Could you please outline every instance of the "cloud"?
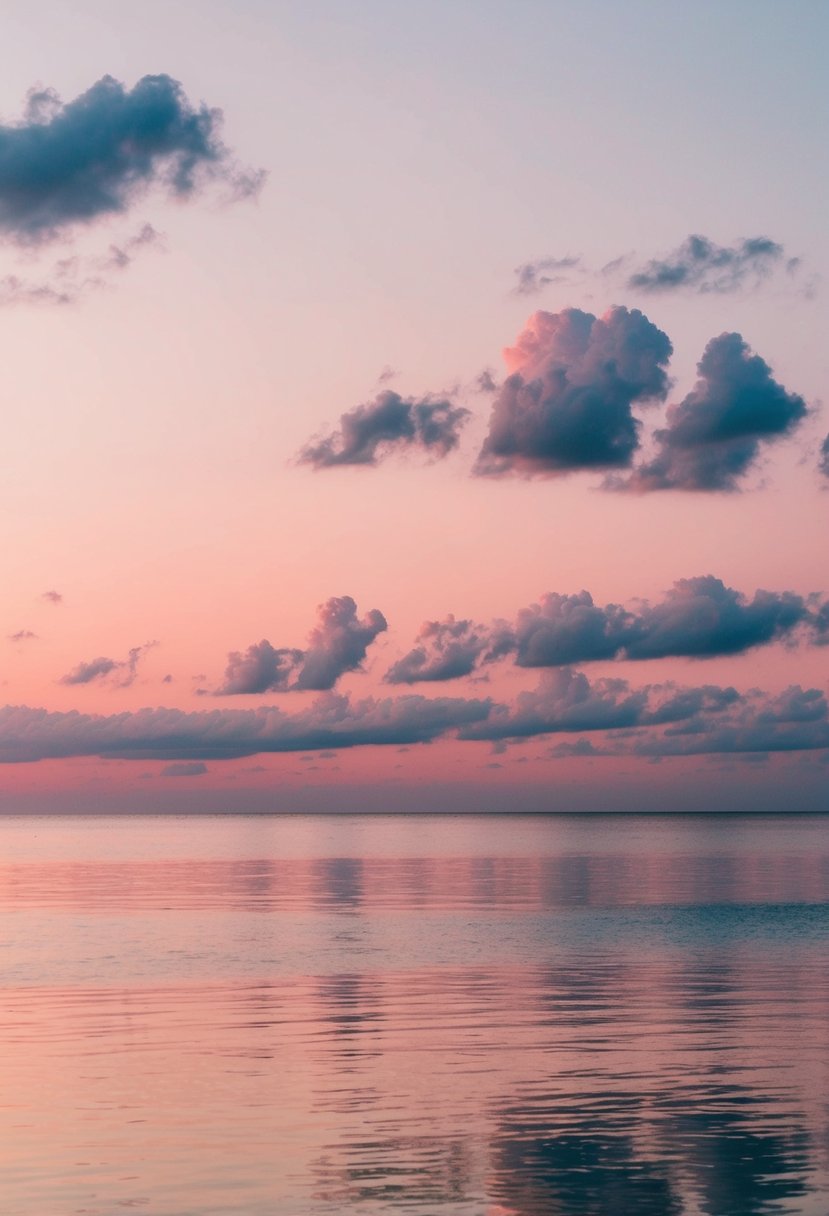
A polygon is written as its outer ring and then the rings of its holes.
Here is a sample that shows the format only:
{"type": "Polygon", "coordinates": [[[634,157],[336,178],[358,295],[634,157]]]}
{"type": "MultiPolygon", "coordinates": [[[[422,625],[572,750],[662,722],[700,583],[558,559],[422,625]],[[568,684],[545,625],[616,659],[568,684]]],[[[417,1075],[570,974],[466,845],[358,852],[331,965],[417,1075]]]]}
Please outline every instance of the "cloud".
{"type": "Polygon", "coordinates": [[[677,581],[661,603],[643,607],[624,646],[626,657],[633,659],[646,659],[676,656],[700,658],[739,653],[790,636],[798,626],[814,624],[815,618],[803,597],[791,592],[776,593],[758,589],[751,600],[711,575],[677,581]]]}
{"type": "Polygon", "coordinates": [[[355,601],[349,596],[333,597],[318,608],[319,624],[312,630],[295,685],[300,690],[327,690],[332,688],[341,675],[360,668],[366,656],[368,646],[389,626],[380,610],[372,609],[362,620],[358,619],[355,601]]]}
{"type": "Polygon", "coordinates": [[[518,280],[512,294],[523,296],[536,294],[549,285],[567,280],[570,276],[567,272],[582,267],[582,259],[576,255],[561,258],[547,257],[524,263],[516,268],[514,272],[518,280]]]}
{"type": "MultiPolygon", "coordinates": [[[[289,715],[272,706],[254,709],[193,712],[161,707],[106,716],[13,706],[0,708],[0,764],[85,756],[116,759],[197,762],[290,752],[319,752],[364,746],[406,746],[452,736],[467,741],[488,741],[495,744],[553,734],[606,733],[602,746],[589,752],[650,756],[735,752],[803,751],[829,749],[829,712],[823,691],[795,686],[773,697],[754,689],[746,693],[712,685],[684,688],[668,682],[634,689],[624,680],[602,679],[591,682],[583,673],[566,668],[544,673],[536,689],[520,694],[513,705],[495,705],[490,699],[426,698],[411,693],[397,698],[353,700],[334,693],[323,694],[306,710],[289,715]]],[[[589,749],[575,741],[569,752],[584,755],[589,749]]]]}
{"type": "Polygon", "coordinates": [[[821,446],[819,464],[819,470],[825,477],[829,478],[829,435],[828,433],[821,446]]]}
{"type": "Polygon", "coordinates": [[[753,648],[780,640],[806,639],[818,645],[829,642],[829,602],[788,592],[756,591],[751,599],[710,574],[676,581],[660,602],[639,601],[633,609],[616,604],[598,605],[587,590],[572,594],[549,593],[517,613],[515,622],[497,621],[488,626],[452,617],[423,624],[414,647],[388,670],[385,679],[392,684],[443,681],[469,675],[482,666],[512,654],[518,667],[559,667],[613,659],[643,660],[670,657],[706,658],[744,653],[753,648]]]}
{"type": "Polygon", "coordinates": [[[469,411],[449,401],[427,397],[422,399],[404,398],[392,390],[383,390],[370,402],[358,406],[341,416],[339,429],[327,436],[310,442],[300,452],[298,460],[319,469],[343,465],[375,466],[394,450],[418,449],[437,459],[445,457],[457,447],[461,429],[469,416],[469,411]]]}
{"type": "Polygon", "coordinates": [[[699,378],[693,390],[679,403],[668,408],[667,426],[654,432],[657,448],[653,459],[636,469],[629,480],[616,486],[642,492],[669,489],[701,491],[732,491],[756,462],[761,446],[789,434],[808,413],[803,398],[784,389],[772,376],[770,366],[752,351],[739,333],[725,333],[710,341],[698,365],[699,378]]]}
{"type": "Polygon", "coordinates": [[[378,609],[371,610],[362,620],[358,619],[356,602],[349,596],[331,598],[318,608],[319,623],[310,633],[306,649],[274,648],[267,639],[251,646],[243,653],[234,651],[229,655],[224,684],[217,691],[217,695],[255,694],[271,691],[330,690],[345,672],[359,670],[366,656],[368,647],[380,633],[387,629],[386,619],[378,609]]]}
{"type": "Polygon", "coordinates": [[[74,229],[126,211],[153,184],[177,200],[194,198],[208,182],[220,182],[235,197],[251,196],[262,184],[264,173],[241,169],[220,137],[222,111],[190,104],[179,82],[166,75],[145,76],[130,90],[111,76],[105,76],[84,93],[65,105],[51,88],[30,92],[23,119],[17,123],[0,125],[0,233],[17,244],[30,245],[54,240],[74,229]]]}
{"type": "MultiPolygon", "coordinates": [[[[672,683],[649,685],[633,690],[626,680],[610,679],[590,681],[583,673],[564,668],[544,673],[536,689],[520,694],[513,706],[495,705],[488,718],[460,729],[459,738],[470,741],[489,741],[497,744],[557,733],[610,732],[602,750],[604,754],[649,756],[715,753],[818,750],[829,747],[829,707],[821,690],[793,687],[773,698],[756,690],[741,694],[734,689],[708,685],[697,688],[681,688],[672,683]]],[[[574,745],[564,750],[575,755],[574,745]]]]}
{"type": "Polygon", "coordinates": [[[137,232],[116,244],[112,244],[104,255],[88,257],[73,256],[60,259],[52,266],[46,277],[38,280],[26,279],[12,273],[0,279],[0,307],[26,304],[71,305],[89,293],[107,287],[114,276],[128,268],[141,250],[154,247],[161,249],[163,238],[151,224],[144,224],[137,232]]]}
{"type": "Polygon", "coordinates": [[[203,775],[208,772],[207,766],[201,761],[193,762],[174,762],[164,767],[159,774],[163,777],[190,777],[203,775]]]}
{"type": "Polygon", "coordinates": [[[148,650],[158,644],[153,641],[130,649],[126,660],[117,661],[107,657],[100,656],[92,660],[80,663],[60,679],[60,683],[66,685],[85,685],[96,681],[101,682],[112,676],[112,683],[115,687],[122,688],[132,686],[137,676],[138,663],[148,650]]]}
{"type": "MultiPolygon", "coordinates": [[[[676,249],[664,258],[651,260],[628,277],[627,284],[628,289],[650,293],[664,293],[680,290],[720,294],[738,291],[747,284],[754,284],[767,277],[784,262],[784,247],[767,237],[761,236],[737,240],[730,246],[719,246],[703,235],[692,234],[676,249]]],[[[787,259],[786,264],[788,271],[793,272],[799,264],[797,259],[787,259]]]]}
{"type": "Polygon", "coordinates": [[[580,469],[627,467],[639,443],[640,424],[632,415],[633,404],[665,398],[669,386],[665,367],[672,352],[671,340],[639,311],[616,306],[599,318],[575,308],[556,313],[538,311],[529,319],[515,346],[503,351],[510,373],[495,396],[488,434],[474,468],[477,475],[500,476],[562,473],[580,469]]]}
{"type": "Polygon", "coordinates": [[[37,639],[38,635],[27,629],[22,629],[10,635],[9,636],[9,640],[16,643],[37,639]]]}
{"type": "Polygon", "coordinates": [[[491,701],[448,698],[430,699],[415,695],[381,700],[370,698],[356,702],[332,693],[320,696],[309,709],[289,716],[275,707],[190,713],[166,707],[111,715],[96,715],[12,706],[0,707],[0,764],[77,756],[129,759],[194,760],[229,759],[262,754],[429,742],[488,715],[491,701]]]}
{"type": "Polygon", "coordinates": [[[778,593],[758,590],[752,600],[711,575],[678,580],[661,602],[651,605],[644,601],[635,612],[614,604],[597,606],[587,591],[572,595],[549,594],[519,613],[513,633],[517,665],[526,667],[553,666],[613,658],[646,659],[669,657],[705,658],[738,653],[791,635],[797,627],[816,624],[815,614],[803,598],[791,592],[778,593]]]}
{"type": "Polygon", "coordinates": [[[63,595],[55,590],[49,590],[42,593],[41,598],[51,604],[56,606],[63,603],[63,595]]]}
{"type": "Polygon", "coordinates": [[[303,651],[275,648],[264,638],[260,643],[251,645],[245,652],[231,652],[228,657],[228,663],[225,673],[225,682],[217,692],[222,695],[253,694],[286,689],[298,663],[302,661],[303,651]]]}
{"type": "Polygon", "coordinates": [[[494,654],[496,643],[492,636],[491,631],[468,620],[456,620],[452,614],[443,620],[425,622],[419,631],[414,648],[391,666],[384,679],[390,684],[411,684],[419,682],[436,682],[466,676],[472,673],[480,659],[488,653],[494,654]]]}

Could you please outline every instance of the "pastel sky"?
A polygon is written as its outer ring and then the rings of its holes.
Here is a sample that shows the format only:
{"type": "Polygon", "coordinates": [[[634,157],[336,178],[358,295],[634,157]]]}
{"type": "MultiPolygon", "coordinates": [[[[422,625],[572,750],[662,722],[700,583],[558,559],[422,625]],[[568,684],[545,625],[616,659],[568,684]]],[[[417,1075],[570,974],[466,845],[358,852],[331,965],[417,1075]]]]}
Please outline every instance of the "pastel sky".
{"type": "Polygon", "coordinates": [[[558,0],[278,3],[273,0],[121,3],[6,0],[0,20],[0,339],[3,399],[0,810],[826,810],[829,784],[829,439],[827,315],[827,6],[814,0],[679,4],[558,0]]]}

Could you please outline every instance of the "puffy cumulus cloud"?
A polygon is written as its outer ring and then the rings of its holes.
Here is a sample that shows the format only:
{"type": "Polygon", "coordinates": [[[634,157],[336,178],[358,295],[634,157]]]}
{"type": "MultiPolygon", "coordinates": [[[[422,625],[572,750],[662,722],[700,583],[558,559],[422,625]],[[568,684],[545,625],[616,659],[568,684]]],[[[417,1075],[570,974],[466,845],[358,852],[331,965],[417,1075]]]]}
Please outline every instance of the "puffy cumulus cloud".
{"type": "Polygon", "coordinates": [[[685,656],[699,658],[739,653],[791,635],[798,626],[816,627],[819,623],[816,613],[803,597],[791,592],[780,593],[758,590],[751,600],[712,575],[678,580],[660,603],[645,606],[634,620],[624,647],[626,656],[632,659],[647,659],[671,656],[685,656]]]}
{"type": "Polygon", "coordinates": [[[388,670],[384,679],[391,684],[407,684],[444,681],[472,674],[480,659],[500,657],[503,652],[500,647],[500,633],[476,624],[469,620],[457,620],[451,614],[443,620],[425,622],[418,633],[415,646],[388,670]]]}
{"type": "Polygon", "coordinates": [[[590,682],[584,674],[567,667],[543,673],[537,689],[520,693],[513,706],[497,705],[486,720],[463,729],[460,736],[467,740],[514,740],[552,733],[610,730],[638,726],[648,701],[647,690],[631,691],[626,681],[611,679],[590,682]]]}
{"type": "Polygon", "coordinates": [[[517,665],[527,667],[556,666],[617,657],[626,644],[635,623],[634,615],[614,603],[603,607],[595,604],[590,593],[584,590],[575,594],[548,593],[537,603],[519,611],[511,634],[517,665]]]}
{"type": "Polygon", "coordinates": [[[515,295],[533,295],[543,290],[546,286],[567,280],[570,276],[570,272],[582,268],[582,259],[577,256],[567,256],[562,258],[545,257],[524,263],[517,267],[514,272],[518,281],[513,291],[515,295]]]}
{"type": "Polygon", "coordinates": [[[303,651],[285,648],[277,649],[264,639],[259,643],[251,645],[245,652],[231,652],[228,657],[224,683],[218,691],[221,695],[254,694],[286,689],[297,665],[303,657],[303,651]]]}
{"type": "Polygon", "coordinates": [[[428,397],[422,399],[406,398],[389,389],[379,392],[374,400],[360,405],[341,415],[339,429],[328,436],[308,443],[299,454],[299,462],[309,464],[318,469],[344,465],[376,466],[385,456],[396,450],[419,450],[434,458],[443,458],[457,447],[461,430],[469,416],[469,411],[449,401],[428,397]]]}
{"type": "Polygon", "coordinates": [[[163,239],[154,227],[147,222],[135,233],[116,244],[112,244],[104,255],[88,257],[69,256],[56,261],[45,277],[37,279],[23,278],[13,273],[0,279],[0,307],[22,304],[71,305],[89,293],[104,288],[110,284],[113,277],[128,268],[142,250],[149,248],[161,248],[163,239]]]}
{"type": "Polygon", "coordinates": [[[669,657],[705,658],[738,654],[778,640],[805,640],[819,645],[829,643],[829,604],[816,596],[804,597],[794,593],[759,590],[750,598],[711,574],[677,581],[660,602],[639,601],[634,609],[615,604],[599,605],[587,590],[572,594],[549,593],[517,613],[514,623],[499,621],[487,626],[453,618],[423,624],[413,649],[391,667],[385,678],[393,684],[448,680],[470,674],[483,665],[512,654],[518,667],[559,667],[611,659],[642,660],[669,657]]]}
{"type": "Polygon", "coordinates": [[[105,76],[84,93],[65,105],[51,88],[31,91],[22,121],[0,125],[0,232],[15,243],[32,244],[52,240],[72,229],[106,217],[124,213],[141,193],[155,183],[179,200],[192,198],[207,181],[219,181],[237,197],[253,194],[263,182],[263,172],[241,169],[220,137],[222,111],[190,103],[179,82],[164,74],[144,76],[131,90],[110,76],[105,76]]]}
{"type": "Polygon", "coordinates": [[[318,608],[319,624],[310,632],[306,649],[274,648],[267,639],[251,646],[244,652],[232,652],[229,656],[223,685],[217,690],[217,695],[259,694],[271,691],[330,690],[345,672],[359,670],[366,657],[368,647],[380,633],[387,629],[386,619],[378,609],[370,610],[363,619],[358,618],[356,602],[349,596],[331,598],[318,608]]]}
{"type": "Polygon", "coordinates": [[[489,476],[563,473],[580,469],[610,469],[628,466],[639,443],[640,424],[631,411],[634,403],[665,398],[669,386],[665,369],[672,352],[671,340],[639,311],[616,306],[599,318],[575,308],[553,313],[538,311],[531,317],[515,346],[504,351],[509,374],[495,396],[489,430],[475,466],[475,473],[489,476]]]}
{"type": "Polygon", "coordinates": [[[769,365],[752,351],[739,333],[725,333],[710,341],[698,365],[699,378],[693,390],[679,403],[668,408],[667,426],[654,432],[657,448],[654,458],[637,469],[621,487],[641,491],[673,489],[700,491],[733,491],[758,458],[761,446],[789,434],[808,412],[803,397],[788,391],[773,378],[769,365]]]}
{"type": "Polygon", "coordinates": [[[784,263],[791,273],[798,268],[799,259],[786,258],[783,246],[767,237],[761,236],[738,240],[729,246],[718,245],[705,236],[693,234],[686,238],[678,248],[663,258],[651,260],[629,276],[627,283],[628,289],[651,293],[663,293],[680,290],[689,290],[702,293],[729,293],[763,279],[784,263]]]}
{"type": "Polygon", "coordinates": [[[379,700],[371,698],[354,703],[338,694],[325,694],[305,711],[290,715],[272,707],[192,713],[165,707],[111,715],[95,715],[11,706],[0,708],[0,764],[79,756],[97,756],[105,758],[197,761],[237,758],[262,754],[347,748],[371,745],[402,745],[429,742],[488,716],[491,701],[456,698],[429,699],[415,695],[379,700]]]}
{"type": "Polygon", "coordinates": [[[96,682],[102,682],[112,677],[110,683],[119,688],[128,687],[134,683],[138,673],[138,664],[148,650],[158,644],[154,641],[130,649],[126,660],[118,661],[101,656],[89,661],[81,662],[58,681],[65,685],[84,685],[96,682]]]}
{"type": "Polygon", "coordinates": [[[297,690],[327,690],[332,688],[342,674],[359,669],[365,659],[368,647],[388,626],[384,615],[377,609],[370,610],[362,620],[358,618],[356,603],[350,596],[333,597],[319,607],[319,624],[311,632],[296,682],[297,690]]]}

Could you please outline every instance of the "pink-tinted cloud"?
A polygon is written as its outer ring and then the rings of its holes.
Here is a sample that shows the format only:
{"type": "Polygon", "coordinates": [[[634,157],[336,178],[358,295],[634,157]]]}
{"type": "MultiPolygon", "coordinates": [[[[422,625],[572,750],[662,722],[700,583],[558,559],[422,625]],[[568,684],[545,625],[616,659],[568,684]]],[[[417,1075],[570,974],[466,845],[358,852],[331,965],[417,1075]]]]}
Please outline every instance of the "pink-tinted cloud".
{"type": "Polygon", "coordinates": [[[229,656],[224,683],[216,692],[220,695],[256,694],[271,691],[322,691],[332,689],[342,675],[360,669],[366,657],[368,648],[380,633],[387,629],[387,622],[380,610],[372,609],[362,620],[358,617],[356,602],[349,596],[331,598],[318,608],[319,624],[310,632],[306,649],[274,648],[267,639],[250,646],[245,652],[232,652],[229,656]]]}
{"type": "Polygon", "coordinates": [[[93,683],[100,683],[112,677],[111,682],[115,687],[126,688],[133,684],[138,675],[138,664],[148,650],[156,646],[157,642],[150,642],[130,649],[127,659],[119,661],[101,656],[89,661],[82,662],[61,678],[60,683],[67,685],[85,685],[93,683]]]}
{"type": "Polygon", "coordinates": [[[638,447],[640,425],[632,411],[634,404],[663,399],[668,391],[667,365],[673,349],[668,336],[638,311],[616,306],[599,318],[578,309],[568,309],[556,314],[540,311],[531,317],[514,346],[503,351],[510,374],[495,396],[488,434],[477,460],[475,472],[485,476],[552,474],[576,470],[627,467],[638,447]]]}

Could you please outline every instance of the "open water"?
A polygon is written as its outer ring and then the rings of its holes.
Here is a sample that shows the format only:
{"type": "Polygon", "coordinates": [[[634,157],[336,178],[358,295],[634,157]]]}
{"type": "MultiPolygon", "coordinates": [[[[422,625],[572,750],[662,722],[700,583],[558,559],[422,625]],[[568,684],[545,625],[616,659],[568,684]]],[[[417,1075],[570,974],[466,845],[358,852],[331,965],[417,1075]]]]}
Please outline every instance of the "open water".
{"type": "Polygon", "coordinates": [[[153,1216],[740,1216],[829,1214],[829,819],[710,816],[691,817],[300,816],[0,818],[0,1213],[4,1216],[111,1216],[133,1210],[153,1216]]]}

